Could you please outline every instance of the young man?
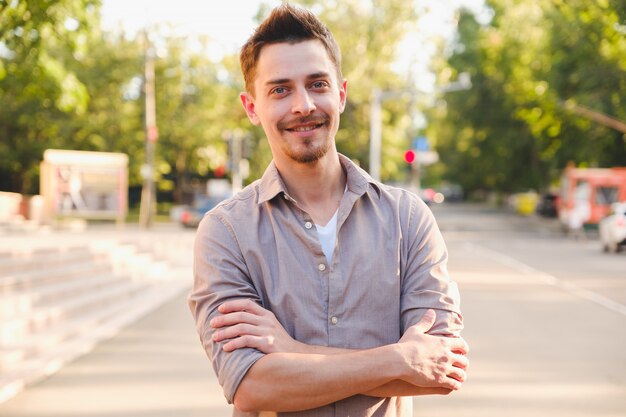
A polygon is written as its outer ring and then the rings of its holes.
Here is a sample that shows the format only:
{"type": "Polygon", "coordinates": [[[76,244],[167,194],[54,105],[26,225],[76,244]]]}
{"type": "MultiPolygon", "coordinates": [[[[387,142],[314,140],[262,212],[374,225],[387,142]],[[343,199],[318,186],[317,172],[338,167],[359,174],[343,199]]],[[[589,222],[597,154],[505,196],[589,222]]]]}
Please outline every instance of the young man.
{"type": "Polygon", "coordinates": [[[195,247],[194,285],[189,302],[203,346],[212,362],[228,401],[235,404],[235,415],[265,411],[304,416],[412,416],[412,395],[444,394],[459,389],[465,378],[467,345],[459,336],[462,325],[457,288],[447,275],[447,249],[429,209],[415,195],[376,182],[335,149],[335,136],[347,98],[347,84],[341,74],[340,51],[328,29],[310,12],[284,3],[273,11],[243,47],[240,56],[247,91],[240,96],[251,123],[263,126],[274,158],[262,178],[207,214],[199,226],[195,247]]]}

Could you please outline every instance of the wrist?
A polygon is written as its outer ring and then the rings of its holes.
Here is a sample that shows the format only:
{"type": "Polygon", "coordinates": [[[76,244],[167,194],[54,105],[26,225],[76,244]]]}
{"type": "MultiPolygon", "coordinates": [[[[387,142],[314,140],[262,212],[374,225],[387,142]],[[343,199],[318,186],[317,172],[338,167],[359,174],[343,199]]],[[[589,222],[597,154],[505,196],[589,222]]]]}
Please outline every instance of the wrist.
{"type": "Polygon", "coordinates": [[[411,375],[414,370],[411,365],[409,360],[407,360],[407,355],[405,351],[406,347],[404,343],[395,343],[390,345],[390,355],[392,359],[392,363],[389,368],[393,370],[395,379],[409,381],[411,375]]]}
{"type": "Polygon", "coordinates": [[[312,347],[306,344],[301,342],[294,339],[293,340],[293,344],[292,342],[290,353],[307,354],[311,354],[316,353],[312,348],[312,347]]]}

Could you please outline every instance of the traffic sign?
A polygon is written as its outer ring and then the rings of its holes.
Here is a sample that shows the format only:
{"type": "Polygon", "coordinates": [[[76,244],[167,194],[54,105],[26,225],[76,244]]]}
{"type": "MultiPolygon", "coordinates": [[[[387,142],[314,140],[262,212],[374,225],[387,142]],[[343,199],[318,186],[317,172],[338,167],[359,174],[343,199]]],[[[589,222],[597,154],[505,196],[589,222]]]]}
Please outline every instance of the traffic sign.
{"type": "Polygon", "coordinates": [[[430,147],[428,139],[424,136],[419,136],[414,139],[413,140],[413,149],[418,152],[423,151],[429,151],[430,147]]]}

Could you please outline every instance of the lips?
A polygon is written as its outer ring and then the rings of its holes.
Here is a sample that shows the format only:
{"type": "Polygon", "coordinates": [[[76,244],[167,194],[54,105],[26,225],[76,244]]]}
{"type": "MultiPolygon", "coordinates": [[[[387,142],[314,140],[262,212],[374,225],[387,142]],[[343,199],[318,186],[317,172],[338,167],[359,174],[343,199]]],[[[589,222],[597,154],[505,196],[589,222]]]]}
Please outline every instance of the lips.
{"type": "Polygon", "coordinates": [[[291,128],[287,128],[286,130],[296,132],[305,132],[313,130],[323,126],[323,124],[313,124],[315,125],[300,126],[291,128]]]}
{"type": "Polygon", "coordinates": [[[320,128],[328,122],[329,118],[321,116],[316,116],[314,117],[307,117],[294,120],[286,122],[279,123],[278,126],[279,129],[286,130],[292,132],[305,132],[314,130],[320,128]]]}

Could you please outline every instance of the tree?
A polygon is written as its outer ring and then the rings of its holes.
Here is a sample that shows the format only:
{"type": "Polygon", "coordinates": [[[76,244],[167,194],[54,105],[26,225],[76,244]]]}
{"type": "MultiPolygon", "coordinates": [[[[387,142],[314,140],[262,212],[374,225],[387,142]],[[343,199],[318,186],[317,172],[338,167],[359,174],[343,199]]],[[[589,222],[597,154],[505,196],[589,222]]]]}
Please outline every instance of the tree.
{"type": "Polygon", "coordinates": [[[4,155],[0,160],[0,189],[26,193],[35,193],[38,188],[38,167],[44,150],[64,143],[64,123],[75,114],[85,113],[89,98],[85,86],[67,66],[61,56],[71,56],[78,60],[85,55],[84,45],[85,35],[93,25],[97,25],[98,2],[93,0],[28,1],[0,2],[0,106],[3,110],[0,114],[0,154],[4,155]]]}
{"type": "Polygon", "coordinates": [[[487,24],[480,25],[469,12],[461,12],[457,39],[450,55],[439,63],[439,74],[453,75],[465,70],[472,74],[473,89],[466,92],[458,92],[445,95],[445,106],[433,111],[432,135],[437,137],[447,179],[460,183],[469,191],[478,189],[512,192],[531,188],[546,189],[557,177],[570,159],[581,165],[608,166],[626,163],[624,135],[567,111],[562,104],[567,99],[618,117],[625,117],[623,99],[626,86],[624,56],[626,43],[619,23],[624,21],[624,10],[607,2],[518,1],[494,0],[488,2],[493,12],[493,19],[487,24]]]}

